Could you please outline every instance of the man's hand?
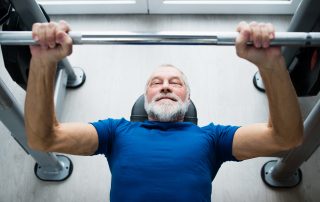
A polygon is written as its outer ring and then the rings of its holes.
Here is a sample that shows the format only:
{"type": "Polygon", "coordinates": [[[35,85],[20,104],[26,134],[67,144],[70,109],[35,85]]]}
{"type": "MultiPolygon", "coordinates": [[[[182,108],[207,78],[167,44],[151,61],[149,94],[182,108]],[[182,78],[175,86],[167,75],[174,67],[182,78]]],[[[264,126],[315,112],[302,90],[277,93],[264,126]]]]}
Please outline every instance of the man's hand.
{"type": "Polygon", "coordinates": [[[38,59],[45,62],[49,62],[56,63],[72,53],[72,40],[68,34],[67,34],[70,30],[69,25],[65,21],[61,21],[58,23],[53,22],[47,23],[35,23],[32,28],[32,35],[33,39],[37,41],[39,45],[30,46],[31,54],[34,59],[38,59]]]}
{"type": "Polygon", "coordinates": [[[251,62],[256,65],[259,69],[264,68],[271,68],[279,66],[275,64],[283,63],[283,56],[282,58],[280,47],[270,47],[270,42],[275,36],[275,30],[272,24],[268,23],[267,24],[263,23],[252,22],[249,24],[245,22],[240,22],[236,30],[240,33],[236,39],[236,51],[238,56],[247,60],[251,62]],[[249,41],[253,41],[253,45],[249,47],[246,43],[249,41]]]}

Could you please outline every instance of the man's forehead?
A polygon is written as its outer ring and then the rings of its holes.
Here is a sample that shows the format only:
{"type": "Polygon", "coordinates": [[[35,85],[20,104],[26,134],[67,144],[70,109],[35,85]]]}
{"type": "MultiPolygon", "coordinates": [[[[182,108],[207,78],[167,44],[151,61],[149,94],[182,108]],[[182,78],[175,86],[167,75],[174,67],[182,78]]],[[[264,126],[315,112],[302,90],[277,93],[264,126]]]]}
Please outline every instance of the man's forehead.
{"type": "Polygon", "coordinates": [[[166,78],[171,77],[176,77],[181,78],[182,75],[180,71],[175,68],[171,67],[160,67],[158,68],[151,74],[150,79],[162,77],[166,78]]]}

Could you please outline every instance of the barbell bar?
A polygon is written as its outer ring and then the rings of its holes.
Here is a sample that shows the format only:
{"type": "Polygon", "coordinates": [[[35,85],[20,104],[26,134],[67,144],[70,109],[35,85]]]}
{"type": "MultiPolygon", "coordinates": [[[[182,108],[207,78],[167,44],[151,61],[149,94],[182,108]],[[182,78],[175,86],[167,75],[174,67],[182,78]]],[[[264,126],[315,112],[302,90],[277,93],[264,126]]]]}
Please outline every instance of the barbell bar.
{"type": "MultiPolygon", "coordinates": [[[[112,44],[135,45],[235,45],[235,40],[239,33],[237,32],[184,32],[165,32],[149,33],[127,32],[84,32],[72,31],[68,33],[72,39],[74,44],[112,44]]],[[[270,43],[271,46],[320,46],[320,32],[276,32],[275,37],[270,43]]],[[[32,31],[0,31],[0,45],[36,45],[37,43],[32,37],[32,31]]],[[[248,42],[249,46],[253,42],[248,42]]]]}

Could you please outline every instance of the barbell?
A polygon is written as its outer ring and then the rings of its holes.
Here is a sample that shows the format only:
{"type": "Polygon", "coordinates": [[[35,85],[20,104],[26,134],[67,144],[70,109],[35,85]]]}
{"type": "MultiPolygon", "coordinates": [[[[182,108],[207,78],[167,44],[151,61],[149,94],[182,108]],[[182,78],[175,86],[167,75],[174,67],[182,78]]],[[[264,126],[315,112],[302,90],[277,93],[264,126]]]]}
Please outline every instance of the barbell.
{"type": "MultiPolygon", "coordinates": [[[[239,33],[237,32],[184,32],[165,32],[149,33],[127,32],[84,32],[71,31],[69,34],[73,41],[73,44],[108,44],[141,45],[235,45],[235,39],[239,33]]],[[[273,46],[320,46],[320,32],[275,32],[275,38],[269,44],[273,46]]],[[[33,40],[31,31],[0,31],[0,45],[34,45],[38,43],[34,40],[33,40]]],[[[253,42],[248,42],[249,46],[253,42]]]]}

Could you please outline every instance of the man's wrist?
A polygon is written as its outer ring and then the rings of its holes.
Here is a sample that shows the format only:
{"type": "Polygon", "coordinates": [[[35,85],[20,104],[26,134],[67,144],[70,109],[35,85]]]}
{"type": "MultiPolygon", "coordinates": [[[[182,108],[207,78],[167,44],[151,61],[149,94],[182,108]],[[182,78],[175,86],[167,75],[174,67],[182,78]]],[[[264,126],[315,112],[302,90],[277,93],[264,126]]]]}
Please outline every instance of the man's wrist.
{"type": "Polygon", "coordinates": [[[280,57],[274,58],[272,60],[262,63],[258,65],[257,66],[260,72],[261,71],[277,71],[286,70],[286,64],[284,59],[283,56],[278,56],[280,57]]]}
{"type": "Polygon", "coordinates": [[[41,57],[37,57],[33,56],[31,58],[32,63],[35,64],[39,64],[39,66],[46,67],[48,67],[57,66],[58,62],[59,61],[54,60],[50,60],[46,58],[41,57]]]}
{"type": "Polygon", "coordinates": [[[53,75],[55,74],[58,62],[57,61],[53,61],[37,57],[33,57],[31,58],[30,67],[30,75],[32,71],[34,73],[35,73],[38,75],[53,75]]]}

